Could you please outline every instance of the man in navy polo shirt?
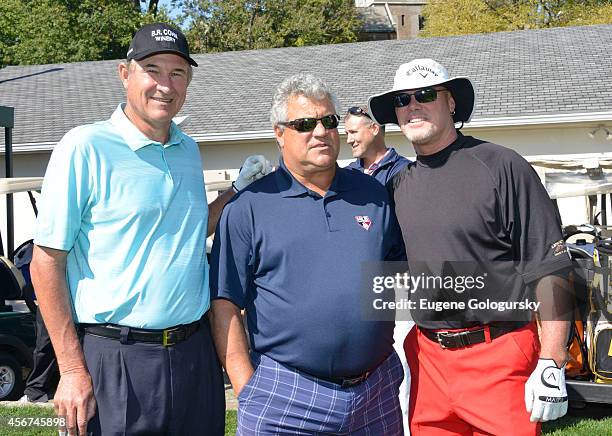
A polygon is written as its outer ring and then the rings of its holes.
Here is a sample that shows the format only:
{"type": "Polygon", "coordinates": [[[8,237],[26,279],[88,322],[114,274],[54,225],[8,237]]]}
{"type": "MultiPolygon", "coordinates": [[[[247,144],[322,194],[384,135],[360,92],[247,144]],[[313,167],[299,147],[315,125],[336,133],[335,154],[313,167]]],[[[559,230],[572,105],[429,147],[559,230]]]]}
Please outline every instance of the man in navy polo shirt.
{"type": "Polygon", "coordinates": [[[340,143],[336,100],[325,83],[310,75],[299,74],[286,79],[275,92],[271,117],[281,155],[279,170],[244,189],[224,210],[216,232],[211,264],[212,322],[215,344],[238,397],[238,434],[403,434],[398,398],[398,388],[403,377],[401,363],[392,346],[393,321],[364,321],[360,309],[360,291],[363,263],[404,258],[401,238],[386,189],[374,179],[355,171],[339,168],[336,163],[340,143]],[[240,313],[245,308],[252,356],[249,351],[240,313]]]}
{"type": "Polygon", "coordinates": [[[349,108],[344,118],[345,130],[347,134],[347,143],[351,148],[352,156],[358,158],[347,167],[354,169],[374,177],[385,186],[399,171],[407,165],[410,161],[397,153],[394,148],[388,148],[385,143],[385,127],[376,123],[372,120],[365,107],[355,106],[349,108]]]}

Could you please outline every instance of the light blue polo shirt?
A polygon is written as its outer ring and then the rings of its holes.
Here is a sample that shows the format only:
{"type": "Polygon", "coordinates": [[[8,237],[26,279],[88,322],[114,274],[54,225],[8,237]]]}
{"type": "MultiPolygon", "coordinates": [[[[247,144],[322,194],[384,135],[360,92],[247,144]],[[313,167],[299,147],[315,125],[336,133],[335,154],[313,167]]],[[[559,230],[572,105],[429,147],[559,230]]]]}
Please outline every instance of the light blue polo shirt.
{"type": "Polygon", "coordinates": [[[192,322],[200,318],[209,308],[208,269],[205,247],[208,218],[208,211],[200,156],[197,144],[172,123],[168,142],[164,144],[148,139],[126,117],[121,104],[109,120],[75,128],[68,132],[54,150],[47,169],[42,190],[35,241],[37,245],[67,251],[67,279],[76,321],[82,323],[110,323],[133,327],[159,329],[192,322]]]}

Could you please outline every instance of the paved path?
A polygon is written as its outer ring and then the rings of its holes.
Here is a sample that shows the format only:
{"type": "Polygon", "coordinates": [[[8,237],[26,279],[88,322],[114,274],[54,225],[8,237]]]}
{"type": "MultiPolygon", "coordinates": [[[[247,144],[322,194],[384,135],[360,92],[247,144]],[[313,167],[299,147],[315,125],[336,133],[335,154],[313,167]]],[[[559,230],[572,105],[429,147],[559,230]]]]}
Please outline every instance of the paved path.
{"type": "Polygon", "coordinates": [[[238,407],[238,403],[231,385],[227,384],[225,385],[225,389],[226,409],[229,410],[236,410],[238,407]]]}
{"type": "Polygon", "coordinates": [[[0,407],[27,407],[31,406],[40,407],[45,407],[52,408],[53,404],[52,400],[46,403],[23,403],[16,401],[0,401],[0,407]]]}

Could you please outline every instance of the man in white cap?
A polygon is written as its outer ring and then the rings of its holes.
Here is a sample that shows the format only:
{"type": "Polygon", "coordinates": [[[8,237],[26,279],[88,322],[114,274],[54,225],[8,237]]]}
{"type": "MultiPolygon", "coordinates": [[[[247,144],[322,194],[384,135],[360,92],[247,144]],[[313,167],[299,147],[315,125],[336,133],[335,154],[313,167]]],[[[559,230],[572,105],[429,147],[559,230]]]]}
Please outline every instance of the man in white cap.
{"type": "Polygon", "coordinates": [[[419,302],[411,313],[418,326],[408,336],[405,346],[412,377],[410,415],[410,430],[413,435],[478,434],[534,435],[540,433],[540,422],[558,418],[567,412],[567,403],[564,372],[569,322],[563,319],[569,311],[565,305],[566,273],[571,264],[563,242],[558,215],[537,175],[523,158],[509,149],[461,134],[454,124],[470,121],[476,95],[470,79],[462,77],[451,78],[444,67],[431,59],[417,59],[399,66],[392,90],[369,98],[369,112],[379,124],[396,123],[415,148],[417,160],[398,173],[392,182],[396,213],[401,227],[412,276],[448,275],[453,279],[451,288],[422,287],[411,291],[419,302]],[[532,308],[537,308],[541,321],[541,344],[539,339],[532,308]],[[474,273],[470,276],[457,276],[460,265],[468,264],[474,273]],[[435,310],[430,304],[448,303],[452,310],[435,310]],[[490,309],[491,302],[509,309],[504,311],[490,309]]]}
{"type": "MultiPolygon", "coordinates": [[[[172,121],[183,105],[196,61],[191,58],[186,40],[180,30],[161,22],[143,26],[135,35],[118,72],[127,95],[127,103],[119,105],[109,120],[76,128],[67,133],[54,150],[44,179],[31,273],[43,316],[56,353],[61,377],[54,400],[55,412],[66,420],[59,433],[80,434],[224,434],[224,382],[213,344],[207,315],[210,305],[205,240],[215,227],[224,204],[234,195],[232,189],[207,206],[199,146],[172,121]]],[[[248,158],[233,186],[238,191],[267,172],[266,161],[261,156],[248,158]]]]}

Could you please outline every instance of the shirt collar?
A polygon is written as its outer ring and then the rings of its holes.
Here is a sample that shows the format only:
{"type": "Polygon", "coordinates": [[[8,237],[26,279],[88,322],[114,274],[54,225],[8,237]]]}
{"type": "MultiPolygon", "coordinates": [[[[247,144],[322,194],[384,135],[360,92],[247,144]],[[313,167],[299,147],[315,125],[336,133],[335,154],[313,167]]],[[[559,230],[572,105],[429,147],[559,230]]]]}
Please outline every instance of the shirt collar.
{"type": "MultiPolygon", "coordinates": [[[[387,165],[394,163],[399,157],[398,153],[396,152],[394,148],[389,148],[380,160],[380,161],[372,163],[376,165],[376,167],[373,172],[387,165]]],[[[351,164],[351,166],[365,172],[365,169],[363,165],[363,161],[360,157],[351,164]]]]}
{"type": "Polygon", "coordinates": [[[115,126],[122,137],[131,150],[135,151],[148,145],[159,145],[165,148],[180,144],[182,140],[182,133],[178,127],[174,122],[171,122],[169,139],[164,145],[147,137],[128,119],[124,112],[125,103],[123,103],[118,105],[117,109],[115,110],[110,119],[111,123],[115,126]]]}
{"type": "MultiPolygon", "coordinates": [[[[305,194],[308,195],[312,195],[312,192],[297,180],[295,178],[286,167],[282,158],[279,158],[279,166],[275,173],[275,175],[277,186],[282,197],[297,197],[305,194]]],[[[341,168],[336,165],[336,172],[331,184],[325,196],[326,197],[333,196],[340,192],[348,191],[354,189],[353,183],[351,184],[346,175],[347,171],[341,168]]]]}
{"type": "Polygon", "coordinates": [[[462,133],[458,131],[457,134],[457,138],[450,144],[444,148],[435,153],[431,155],[417,155],[417,163],[423,166],[432,168],[441,166],[446,162],[453,152],[463,147],[466,137],[462,133]]]}
{"type": "Polygon", "coordinates": [[[379,163],[378,162],[379,167],[385,166],[385,165],[393,163],[399,159],[399,155],[398,154],[395,150],[394,148],[389,148],[387,152],[383,157],[379,163]]]}

